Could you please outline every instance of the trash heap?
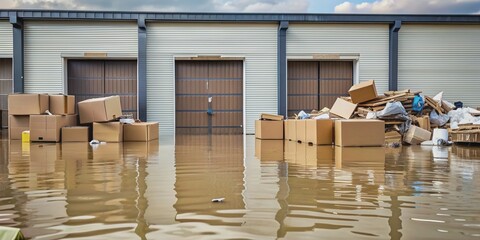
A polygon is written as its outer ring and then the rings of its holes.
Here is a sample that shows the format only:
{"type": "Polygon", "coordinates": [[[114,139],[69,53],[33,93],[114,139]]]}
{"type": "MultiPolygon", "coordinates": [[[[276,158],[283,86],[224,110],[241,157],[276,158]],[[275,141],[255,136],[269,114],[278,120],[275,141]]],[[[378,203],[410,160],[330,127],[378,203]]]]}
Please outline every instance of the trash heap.
{"type": "MultiPolygon", "coordinates": [[[[319,111],[314,110],[309,113],[302,111],[284,122],[284,139],[316,144],[305,135],[317,131],[318,127],[309,127],[308,120],[332,120],[335,133],[337,126],[342,124],[345,120],[356,121],[355,128],[348,128],[348,137],[353,139],[355,135],[361,134],[361,130],[356,128],[370,128],[368,121],[373,120],[381,121],[384,125],[383,138],[385,143],[398,145],[402,143],[414,145],[418,144],[427,145],[449,145],[452,141],[458,143],[480,143],[480,110],[466,107],[460,102],[451,103],[443,99],[443,91],[433,97],[422,95],[422,91],[412,91],[408,89],[400,91],[389,91],[381,95],[377,94],[374,80],[369,80],[353,86],[349,90],[349,97],[341,97],[336,100],[331,109],[325,108],[319,111]],[[307,120],[303,124],[302,120],[307,120]]],[[[366,136],[353,145],[368,146],[369,136],[380,136],[377,132],[367,131],[366,136]]],[[[334,135],[333,140],[337,146],[339,140],[334,135]]]]}
{"type": "Polygon", "coordinates": [[[141,122],[132,118],[127,118],[123,115],[119,96],[114,96],[99,98],[88,99],[75,104],[75,96],[58,94],[57,95],[37,94],[10,94],[8,98],[9,124],[9,140],[22,140],[22,142],[88,142],[92,139],[92,143],[133,141],[146,142],[151,140],[158,139],[158,122],[141,122]],[[75,112],[78,107],[78,114],[75,112]]]}

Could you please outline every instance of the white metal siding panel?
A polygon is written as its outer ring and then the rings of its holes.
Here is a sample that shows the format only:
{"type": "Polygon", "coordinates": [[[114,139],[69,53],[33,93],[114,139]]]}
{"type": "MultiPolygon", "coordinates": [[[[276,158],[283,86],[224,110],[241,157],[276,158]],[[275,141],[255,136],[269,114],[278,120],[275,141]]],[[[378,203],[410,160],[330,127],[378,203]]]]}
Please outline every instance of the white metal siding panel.
{"type": "Polygon", "coordinates": [[[137,51],[138,29],[136,23],[131,22],[120,22],[54,21],[40,21],[36,22],[26,22],[24,32],[25,70],[25,92],[38,92],[55,93],[64,92],[64,80],[63,61],[62,54],[78,54],[81,56],[86,52],[103,52],[109,55],[119,55],[127,57],[137,57],[137,51]]]}
{"type": "Polygon", "coordinates": [[[12,25],[7,21],[0,21],[0,56],[10,56],[10,58],[13,54],[13,34],[12,25]]]}
{"type": "Polygon", "coordinates": [[[312,54],[359,54],[359,82],[374,79],[376,83],[377,89],[380,93],[388,90],[388,82],[389,38],[389,26],[386,24],[300,24],[292,23],[287,30],[287,56],[312,56],[312,54]]]}
{"type": "Polygon", "coordinates": [[[246,115],[246,133],[254,133],[254,120],[259,118],[261,112],[276,113],[277,111],[277,24],[198,23],[152,23],[148,25],[147,53],[147,96],[148,120],[159,121],[161,134],[169,135],[174,133],[175,97],[174,57],[184,55],[206,55],[204,54],[231,56],[241,56],[245,58],[244,67],[244,75],[245,86],[244,93],[245,99],[244,111],[246,115]]]}
{"type": "Polygon", "coordinates": [[[444,91],[444,97],[450,101],[461,101],[467,105],[476,107],[480,106],[480,98],[478,97],[480,92],[480,25],[403,25],[399,33],[399,69],[398,80],[400,89],[404,89],[408,88],[416,90],[421,90],[425,94],[432,97],[440,91],[444,91]]]}

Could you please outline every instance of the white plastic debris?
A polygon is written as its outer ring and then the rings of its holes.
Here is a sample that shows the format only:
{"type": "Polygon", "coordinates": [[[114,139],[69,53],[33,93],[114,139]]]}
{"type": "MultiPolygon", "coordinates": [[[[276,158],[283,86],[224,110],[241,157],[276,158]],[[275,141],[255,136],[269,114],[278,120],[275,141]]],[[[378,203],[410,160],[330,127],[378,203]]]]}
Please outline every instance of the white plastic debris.
{"type": "Polygon", "coordinates": [[[300,111],[298,115],[299,119],[308,119],[309,118],[309,114],[308,114],[302,110],[303,111],[300,111]]]}
{"type": "Polygon", "coordinates": [[[326,114],[322,114],[318,116],[317,116],[313,118],[317,120],[320,119],[330,119],[330,117],[328,113],[324,113],[326,114]]]}
{"type": "Polygon", "coordinates": [[[443,97],[443,93],[445,92],[441,91],[443,92],[440,92],[431,99],[435,100],[438,104],[442,104],[443,97]]]}
{"type": "Polygon", "coordinates": [[[225,198],[215,198],[211,200],[213,201],[211,202],[224,202],[225,198]]]}
{"type": "Polygon", "coordinates": [[[407,115],[407,113],[401,102],[395,101],[397,102],[391,102],[387,103],[385,108],[377,113],[377,117],[380,118],[387,116],[395,115],[399,114],[403,115],[407,115]]]}
{"type": "Polygon", "coordinates": [[[95,145],[100,144],[100,141],[93,139],[95,140],[91,140],[90,143],[90,145],[95,145]]]}
{"type": "Polygon", "coordinates": [[[449,142],[448,141],[448,130],[446,129],[441,129],[437,128],[433,130],[433,132],[432,141],[434,145],[444,145],[443,143],[449,142]]]}
{"type": "Polygon", "coordinates": [[[377,113],[373,111],[371,111],[367,113],[366,118],[367,119],[376,119],[377,117],[377,113]]]}
{"type": "Polygon", "coordinates": [[[48,110],[47,110],[44,112],[48,115],[54,115],[48,110]]]}
{"type": "Polygon", "coordinates": [[[133,119],[120,119],[119,122],[126,124],[131,124],[135,123],[135,120],[133,119]]]}
{"type": "Polygon", "coordinates": [[[439,116],[436,111],[432,111],[430,114],[430,122],[438,126],[442,126],[446,124],[449,120],[450,118],[449,116],[445,114],[440,114],[439,116]]]}

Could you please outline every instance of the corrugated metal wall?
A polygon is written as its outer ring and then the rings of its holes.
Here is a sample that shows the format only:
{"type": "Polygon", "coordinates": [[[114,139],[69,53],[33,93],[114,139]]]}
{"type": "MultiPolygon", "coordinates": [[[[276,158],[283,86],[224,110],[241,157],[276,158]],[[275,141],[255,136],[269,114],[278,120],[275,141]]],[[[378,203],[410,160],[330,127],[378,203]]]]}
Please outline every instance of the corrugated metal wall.
{"type": "Polygon", "coordinates": [[[399,33],[399,63],[398,84],[400,89],[408,88],[418,90],[422,90],[425,95],[433,96],[440,91],[444,91],[444,97],[450,101],[461,101],[467,105],[476,107],[480,106],[480,100],[479,96],[480,90],[480,26],[476,25],[412,25],[404,24],[399,33]]]}
{"type": "Polygon", "coordinates": [[[64,92],[64,81],[63,61],[62,54],[75,55],[79,54],[81,56],[86,52],[102,52],[106,53],[110,56],[137,57],[137,34],[138,28],[136,22],[108,22],[64,21],[37,21],[39,22],[25,21],[25,41],[25,92],[38,92],[57,93],[64,92]]]}
{"type": "Polygon", "coordinates": [[[207,54],[216,55],[241,56],[245,57],[245,92],[246,103],[244,107],[246,114],[246,133],[254,133],[254,120],[258,118],[262,112],[277,113],[277,24],[193,23],[152,23],[148,26],[147,55],[147,95],[148,119],[154,121],[160,121],[160,134],[173,134],[175,110],[174,101],[175,97],[174,56],[189,55],[203,55],[207,54]]]}
{"type": "Polygon", "coordinates": [[[312,56],[312,54],[359,54],[359,80],[364,81],[372,79],[376,81],[377,90],[381,93],[388,90],[388,86],[389,70],[388,66],[389,54],[389,26],[386,24],[309,24],[291,23],[287,32],[287,56],[312,56]]]}
{"type": "Polygon", "coordinates": [[[7,21],[0,21],[0,57],[3,56],[10,56],[10,58],[13,54],[13,31],[12,24],[11,24],[7,21]]]}
{"type": "Polygon", "coordinates": [[[6,127],[8,122],[8,94],[12,93],[13,88],[13,84],[12,77],[13,79],[12,59],[6,58],[0,58],[0,113],[1,122],[0,127],[6,127]]]}

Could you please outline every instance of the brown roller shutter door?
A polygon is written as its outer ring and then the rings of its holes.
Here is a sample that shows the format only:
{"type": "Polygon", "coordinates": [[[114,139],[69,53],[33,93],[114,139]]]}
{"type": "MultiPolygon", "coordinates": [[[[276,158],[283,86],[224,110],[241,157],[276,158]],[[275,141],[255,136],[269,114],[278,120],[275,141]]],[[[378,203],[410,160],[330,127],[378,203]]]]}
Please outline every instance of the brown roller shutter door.
{"type": "Polygon", "coordinates": [[[235,134],[243,132],[243,61],[176,61],[175,73],[176,83],[176,132],[182,134],[182,133],[193,134],[235,134]]]}
{"type": "Polygon", "coordinates": [[[68,60],[68,94],[76,95],[76,102],[82,101],[86,99],[102,97],[106,96],[119,95],[121,99],[122,109],[124,114],[130,114],[137,119],[137,62],[133,60],[68,60]]]}
{"type": "Polygon", "coordinates": [[[0,113],[1,111],[0,118],[0,127],[3,128],[7,127],[8,121],[8,94],[12,93],[13,85],[12,63],[12,59],[6,58],[0,58],[0,113]]]}
{"type": "Polygon", "coordinates": [[[288,116],[292,116],[302,110],[309,112],[312,110],[319,110],[325,107],[331,108],[336,99],[341,96],[348,96],[348,89],[353,85],[353,62],[349,61],[288,61],[288,68],[288,116]]]}

